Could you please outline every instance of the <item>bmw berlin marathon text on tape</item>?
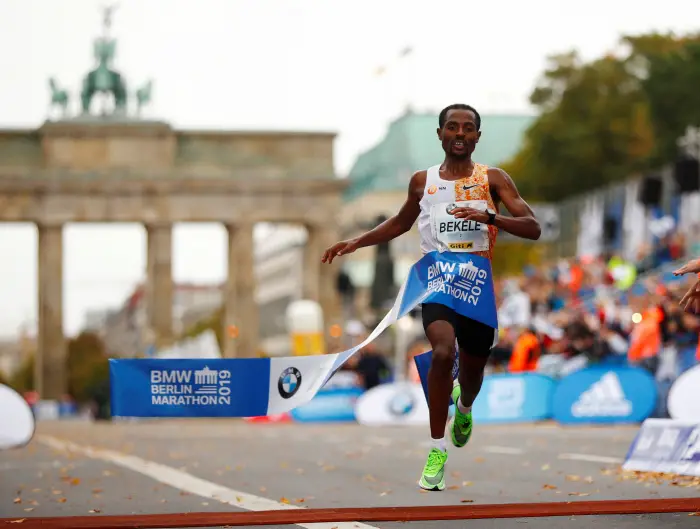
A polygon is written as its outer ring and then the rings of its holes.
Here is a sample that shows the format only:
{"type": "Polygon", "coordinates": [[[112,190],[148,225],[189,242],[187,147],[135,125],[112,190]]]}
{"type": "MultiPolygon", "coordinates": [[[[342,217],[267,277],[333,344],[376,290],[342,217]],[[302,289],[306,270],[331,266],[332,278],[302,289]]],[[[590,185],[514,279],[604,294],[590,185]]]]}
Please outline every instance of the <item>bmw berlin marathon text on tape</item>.
{"type": "Polygon", "coordinates": [[[428,272],[428,291],[440,292],[477,306],[482,287],[485,285],[485,280],[488,276],[486,271],[475,266],[471,260],[466,263],[449,263],[440,261],[429,267],[428,272]]]}
{"type": "Polygon", "coordinates": [[[151,384],[151,402],[155,405],[231,405],[231,372],[227,370],[213,370],[206,366],[200,370],[185,369],[179,370],[151,370],[150,376],[151,384]]]}

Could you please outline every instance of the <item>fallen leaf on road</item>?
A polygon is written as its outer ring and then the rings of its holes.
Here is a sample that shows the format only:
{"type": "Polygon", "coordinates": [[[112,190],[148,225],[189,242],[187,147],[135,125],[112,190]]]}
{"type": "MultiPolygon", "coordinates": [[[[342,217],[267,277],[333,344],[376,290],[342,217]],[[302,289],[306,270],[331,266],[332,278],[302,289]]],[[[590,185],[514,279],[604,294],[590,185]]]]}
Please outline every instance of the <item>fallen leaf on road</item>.
{"type": "Polygon", "coordinates": [[[190,495],[190,493],[186,491],[181,491],[179,494],[182,496],[186,496],[190,495]]]}
{"type": "Polygon", "coordinates": [[[19,497],[18,497],[14,499],[13,503],[16,504],[21,504],[22,502],[21,498],[19,497]]]}
{"type": "Polygon", "coordinates": [[[62,494],[62,491],[60,490],[53,490],[52,493],[54,495],[58,495],[62,494]]]}
{"type": "Polygon", "coordinates": [[[567,495],[572,496],[588,496],[591,494],[589,493],[582,493],[576,492],[572,492],[567,495]]]}
{"type": "Polygon", "coordinates": [[[23,523],[26,519],[18,519],[16,520],[12,520],[8,522],[14,524],[19,524],[23,523]]]}
{"type": "Polygon", "coordinates": [[[32,501],[29,501],[29,504],[34,506],[38,506],[39,505],[38,501],[34,500],[30,500],[32,501]]]}
{"type": "Polygon", "coordinates": [[[463,481],[462,483],[462,487],[466,487],[474,485],[473,484],[473,482],[469,481],[463,481]]]}
{"type": "Polygon", "coordinates": [[[593,478],[590,476],[586,476],[583,481],[590,484],[594,482],[593,478]]]}
{"type": "Polygon", "coordinates": [[[544,489],[551,490],[556,490],[557,488],[556,486],[548,484],[544,484],[542,488],[544,489]]]}
{"type": "Polygon", "coordinates": [[[566,475],[565,478],[568,481],[576,482],[581,480],[580,476],[576,475],[566,475]]]}
{"type": "Polygon", "coordinates": [[[482,457],[478,457],[474,459],[474,462],[478,463],[482,463],[486,460],[482,457]]]}
{"type": "Polygon", "coordinates": [[[454,485],[447,487],[447,490],[458,490],[460,487],[457,485],[454,485]]]}
{"type": "Polygon", "coordinates": [[[429,492],[423,489],[421,489],[420,488],[419,493],[424,494],[428,493],[429,492]]]}
{"type": "Polygon", "coordinates": [[[331,471],[335,469],[336,467],[332,465],[326,465],[323,467],[323,471],[331,471]]]}
{"type": "Polygon", "coordinates": [[[57,501],[60,503],[64,503],[68,500],[65,498],[59,498],[57,501]]]}
{"type": "Polygon", "coordinates": [[[283,497],[282,496],[279,501],[284,504],[289,504],[290,502],[287,498],[283,497]]]}
{"type": "Polygon", "coordinates": [[[208,502],[202,502],[201,505],[206,506],[210,505],[209,504],[208,502]]]}
{"type": "Polygon", "coordinates": [[[265,486],[261,486],[259,489],[259,491],[264,493],[267,490],[265,486]]]}
{"type": "Polygon", "coordinates": [[[98,494],[103,492],[103,489],[95,488],[97,489],[93,489],[92,492],[94,494],[98,494]]]}
{"type": "Polygon", "coordinates": [[[33,508],[25,508],[24,511],[27,512],[31,512],[35,509],[33,508]]]}
{"type": "Polygon", "coordinates": [[[461,473],[458,471],[453,471],[452,473],[451,471],[451,476],[455,478],[457,478],[461,477],[461,473]]]}
{"type": "Polygon", "coordinates": [[[305,498],[300,498],[295,500],[296,503],[304,503],[306,501],[305,498]]]}
{"type": "Polygon", "coordinates": [[[462,502],[460,503],[473,503],[474,501],[475,500],[468,499],[459,500],[462,502]]]}
{"type": "Polygon", "coordinates": [[[102,511],[99,509],[93,509],[88,512],[90,513],[99,513],[102,511]]]}
{"type": "Polygon", "coordinates": [[[78,478],[74,478],[70,480],[71,487],[72,486],[76,486],[80,484],[80,479],[78,478]]]}
{"type": "Polygon", "coordinates": [[[372,482],[376,482],[376,477],[375,479],[373,475],[368,474],[363,477],[363,480],[372,482]]]}
{"type": "Polygon", "coordinates": [[[542,465],[541,470],[545,471],[550,469],[550,465],[548,464],[544,464],[546,465],[542,465]]]}
{"type": "Polygon", "coordinates": [[[32,489],[32,492],[36,493],[41,492],[42,489],[38,488],[34,488],[36,489],[32,489]]]}
{"type": "Polygon", "coordinates": [[[241,496],[236,496],[236,501],[239,503],[241,503],[243,500],[241,496]]]}
{"type": "Polygon", "coordinates": [[[700,516],[700,512],[692,512],[694,513],[689,513],[688,516],[700,516]]]}

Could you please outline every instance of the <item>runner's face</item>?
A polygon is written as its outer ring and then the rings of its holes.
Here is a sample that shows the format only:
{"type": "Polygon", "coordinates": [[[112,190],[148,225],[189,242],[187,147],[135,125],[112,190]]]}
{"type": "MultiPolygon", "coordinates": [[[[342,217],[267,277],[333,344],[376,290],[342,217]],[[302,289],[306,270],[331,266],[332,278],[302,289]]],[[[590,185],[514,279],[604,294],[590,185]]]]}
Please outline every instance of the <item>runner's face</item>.
{"type": "Polygon", "coordinates": [[[442,128],[438,130],[438,136],[442,143],[443,149],[447,155],[456,158],[467,158],[473,153],[481,135],[481,132],[477,130],[475,115],[472,111],[466,110],[451,110],[447,112],[446,120],[442,128]]]}

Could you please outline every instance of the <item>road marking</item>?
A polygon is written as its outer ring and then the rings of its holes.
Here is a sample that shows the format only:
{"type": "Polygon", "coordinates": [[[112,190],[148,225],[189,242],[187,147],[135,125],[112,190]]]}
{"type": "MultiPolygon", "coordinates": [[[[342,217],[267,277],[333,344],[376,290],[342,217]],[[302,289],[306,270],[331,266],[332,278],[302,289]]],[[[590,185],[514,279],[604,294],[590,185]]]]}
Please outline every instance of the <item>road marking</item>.
{"type": "Polygon", "coordinates": [[[567,460],[573,460],[590,462],[601,463],[608,463],[613,464],[622,462],[622,459],[613,457],[592,455],[586,454],[566,453],[558,455],[558,459],[567,460]]]}
{"type": "MultiPolygon", "coordinates": [[[[99,459],[126,468],[183,491],[209,499],[214,499],[238,508],[250,511],[301,509],[306,508],[279,502],[232,489],[194,476],[183,471],[164,465],[137,457],[106,449],[99,449],[89,446],[84,446],[50,436],[42,435],[36,437],[37,441],[57,450],[71,452],[77,452],[93,459],[99,459]]],[[[311,529],[331,529],[335,527],[339,529],[379,529],[374,526],[358,522],[344,522],[342,523],[318,523],[296,524],[300,527],[311,529]]]]}
{"type": "Polygon", "coordinates": [[[487,446],[482,448],[483,451],[496,454],[520,455],[524,453],[524,450],[519,448],[502,446],[487,446]]]}

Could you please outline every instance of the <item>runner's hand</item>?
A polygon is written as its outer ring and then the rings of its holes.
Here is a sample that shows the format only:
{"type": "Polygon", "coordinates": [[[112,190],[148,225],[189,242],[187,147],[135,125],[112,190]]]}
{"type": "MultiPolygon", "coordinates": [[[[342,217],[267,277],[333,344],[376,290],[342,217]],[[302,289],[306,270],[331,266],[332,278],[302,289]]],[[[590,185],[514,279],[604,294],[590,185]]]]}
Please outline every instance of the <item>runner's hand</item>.
{"type": "Polygon", "coordinates": [[[687,312],[695,314],[700,314],[700,278],[694,285],[689,289],[679,303],[684,309],[687,312]]]}
{"type": "Polygon", "coordinates": [[[353,252],[358,249],[358,242],[354,239],[349,239],[351,240],[342,241],[335,244],[329,248],[325,251],[322,258],[322,262],[327,263],[332,263],[333,259],[337,256],[348,254],[353,252]]]}
{"type": "Polygon", "coordinates": [[[700,259],[690,261],[678,269],[673,272],[676,276],[685,274],[690,273],[700,273],[700,259]]]}
{"type": "Polygon", "coordinates": [[[448,212],[456,218],[460,218],[466,220],[470,220],[482,223],[488,222],[489,216],[485,211],[481,211],[473,208],[467,207],[458,207],[448,212]]]}

